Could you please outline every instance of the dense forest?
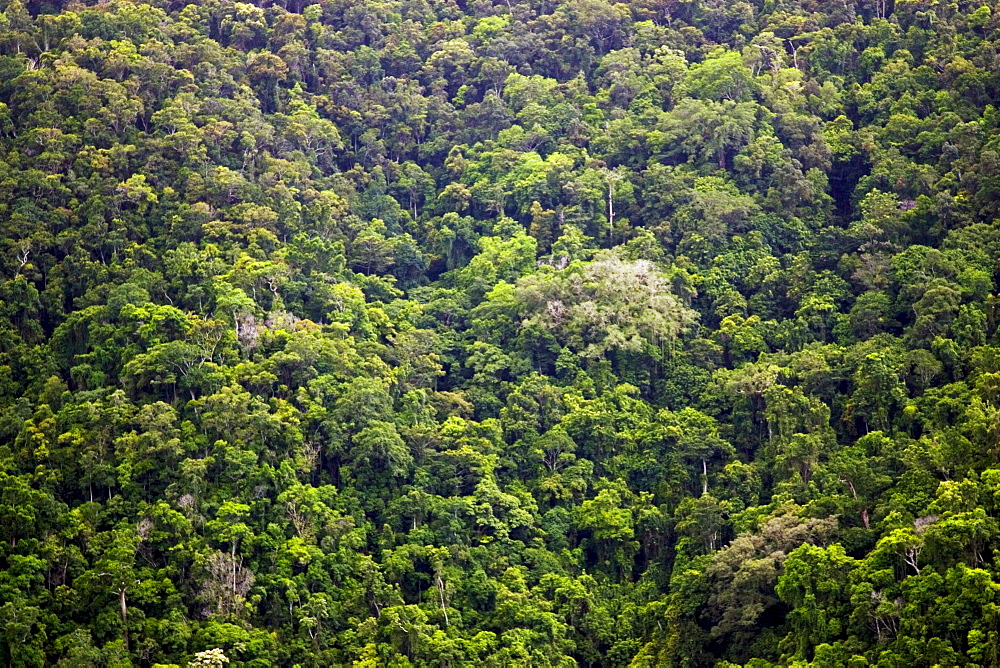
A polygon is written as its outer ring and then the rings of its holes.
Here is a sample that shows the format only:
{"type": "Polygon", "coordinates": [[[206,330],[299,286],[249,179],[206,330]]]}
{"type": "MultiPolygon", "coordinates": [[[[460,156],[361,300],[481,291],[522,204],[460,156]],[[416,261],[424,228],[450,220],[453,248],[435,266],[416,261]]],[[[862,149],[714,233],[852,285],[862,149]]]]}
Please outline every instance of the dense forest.
{"type": "Polygon", "coordinates": [[[276,0],[269,2],[158,0],[0,0],[0,661],[9,667],[528,666],[992,666],[1000,662],[1000,114],[1000,5],[983,0],[276,0]]]}

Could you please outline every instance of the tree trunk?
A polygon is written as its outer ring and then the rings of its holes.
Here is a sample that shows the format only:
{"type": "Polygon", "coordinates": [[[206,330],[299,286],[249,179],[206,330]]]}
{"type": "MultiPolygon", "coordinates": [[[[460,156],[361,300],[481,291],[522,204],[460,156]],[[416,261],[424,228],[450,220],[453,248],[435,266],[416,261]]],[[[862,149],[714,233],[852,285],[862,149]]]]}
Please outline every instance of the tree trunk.
{"type": "Polygon", "coordinates": [[[123,586],[119,591],[120,610],[123,627],[123,638],[126,652],[130,652],[130,646],[129,633],[127,625],[126,588],[123,586]]]}

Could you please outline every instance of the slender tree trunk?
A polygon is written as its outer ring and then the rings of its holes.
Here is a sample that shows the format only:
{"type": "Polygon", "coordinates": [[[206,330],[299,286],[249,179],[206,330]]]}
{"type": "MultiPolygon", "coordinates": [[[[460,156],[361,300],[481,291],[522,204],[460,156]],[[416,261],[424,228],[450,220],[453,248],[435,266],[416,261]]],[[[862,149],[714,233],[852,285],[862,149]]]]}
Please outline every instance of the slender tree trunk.
{"type": "Polygon", "coordinates": [[[442,579],[439,574],[437,577],[437,586],[439,594],[440,602],[442,610],[444,617],[445,627],[447,628],[449,624],[449,620],[445,603],[444,594],[444,584],[442,579]]]}
{"type": "Polygon", "coordinates": [[[126,652],[130,652],[130,644],[129,633],[127,623],[126,588],[123,586],[119,591],[120,610],[123,627],[123,638],[126,652]]]}
{"type": "Polygon", "coordinates": [[[609,242],[613,240],[614,210],[613,192],[614,182],[609,177],[608,200],[609,226],[609,242]]]}

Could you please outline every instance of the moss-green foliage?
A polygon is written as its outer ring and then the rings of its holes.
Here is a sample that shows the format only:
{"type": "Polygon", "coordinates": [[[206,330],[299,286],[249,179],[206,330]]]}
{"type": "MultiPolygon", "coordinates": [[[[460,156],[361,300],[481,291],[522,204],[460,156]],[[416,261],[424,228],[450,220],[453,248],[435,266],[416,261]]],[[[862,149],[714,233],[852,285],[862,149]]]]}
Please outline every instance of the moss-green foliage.
{"type": "Polygon", "coordinates": [[[1000,131],[997,9],[985,2],[699,2],[332,0],[71,3],[0,1],[0,662],[12,666],[425,666],[996,665],[1000,659],[1000,301],[1000,131]]]}

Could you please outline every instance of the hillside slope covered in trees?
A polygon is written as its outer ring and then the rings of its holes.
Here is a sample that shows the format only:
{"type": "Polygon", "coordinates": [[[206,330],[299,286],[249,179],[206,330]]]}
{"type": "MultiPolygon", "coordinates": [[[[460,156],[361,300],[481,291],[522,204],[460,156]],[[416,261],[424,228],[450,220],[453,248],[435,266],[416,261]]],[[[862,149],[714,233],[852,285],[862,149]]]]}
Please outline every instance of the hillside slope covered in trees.
{"type": "Polygon", "coordinates": [[[9,666],[223,665],[235,666],[866,666],[996,665],[1000,660],[1000,306],[997,295],[1000,221],[1000,9],[980,0],[689,0],[288,0],[272,3],[105,0],[97,4],[0,0],[0,661],[9,666]]]}

